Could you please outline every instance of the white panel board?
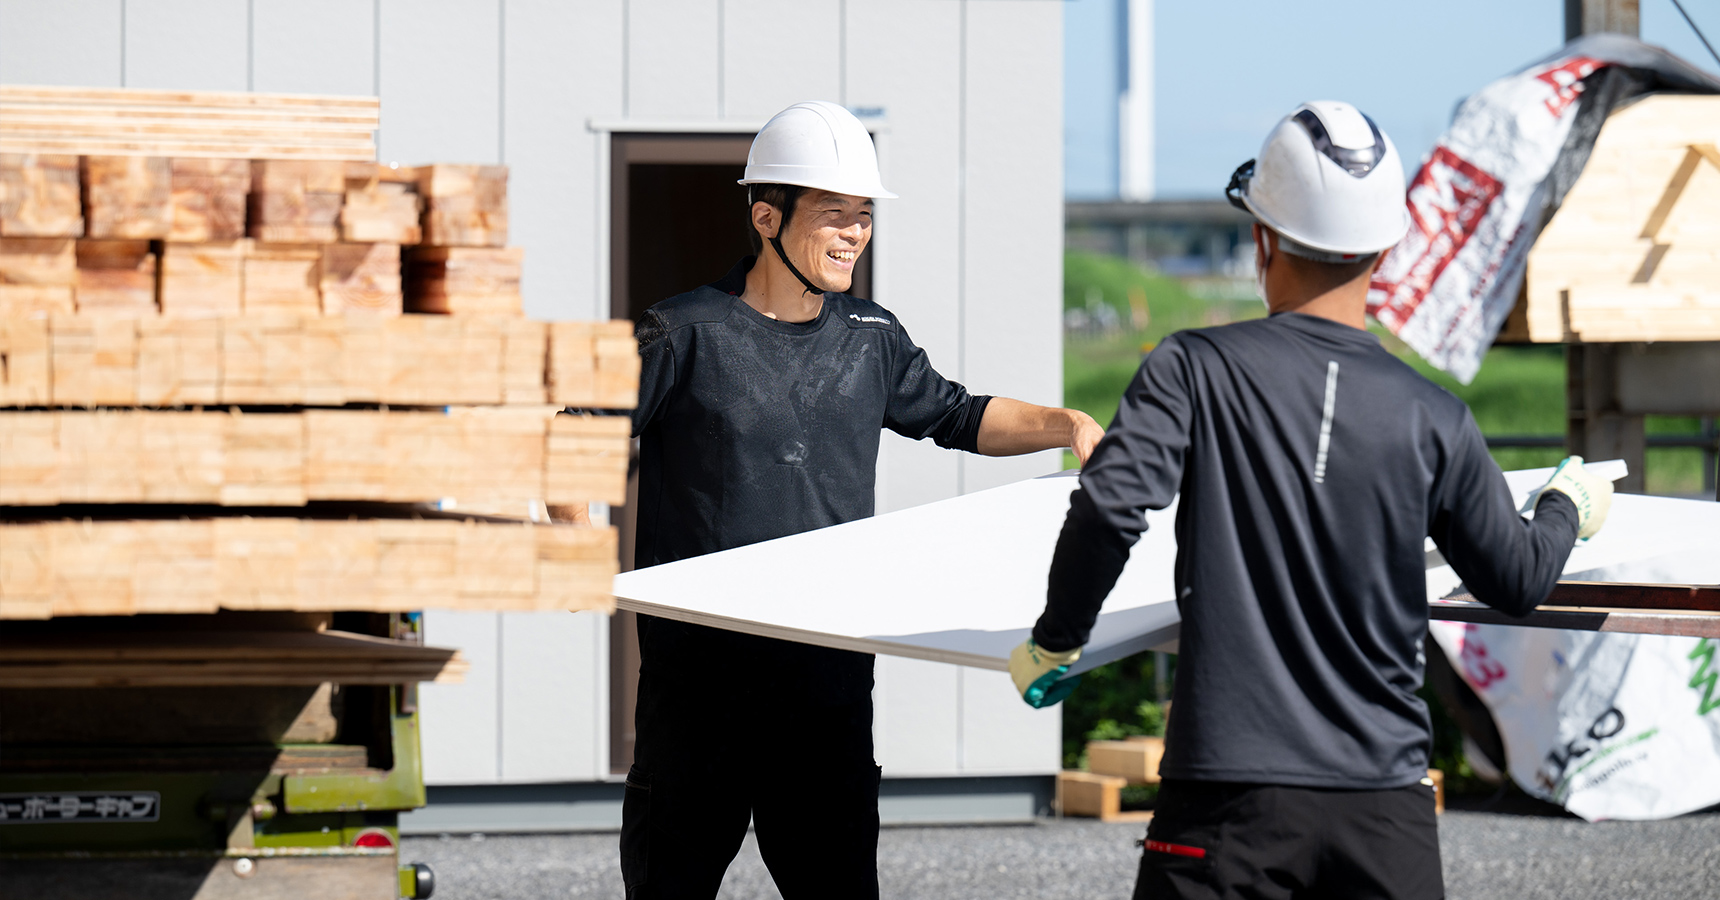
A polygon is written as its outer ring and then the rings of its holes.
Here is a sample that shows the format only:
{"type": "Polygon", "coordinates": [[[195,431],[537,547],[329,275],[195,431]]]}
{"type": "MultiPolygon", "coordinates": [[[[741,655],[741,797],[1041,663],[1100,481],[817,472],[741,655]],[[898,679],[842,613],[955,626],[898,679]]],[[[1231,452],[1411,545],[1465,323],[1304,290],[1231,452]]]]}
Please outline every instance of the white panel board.
{"type": "Polygon", "coordinates": [[[522,289],[527,316],[551,320],[609,318],[609,297],[601,294],[595,273],[608,248],[599,241],[598,217],[607,217],[610,210],[598,208],[598,142],[610,140],[587,129],[587,119],[616,119],[621,116],[623,4],[619,3],[568,3],[561,0],[509,0],[505,15],[505,90],[503,153],[510,170],[510,242],[525,249],[522,289]]]}
{"type": "Polygon", "coordinates": [[[0,84],[123,87],[122,44],[123,0],[0,0],[0,84]]]}
{"type": "Polygon", "coordinates": [[[945,776],[960,773],[960,667],[900,657],[881,656],[876,659],[874,701],[874,754],[886,777],[945,776]]]}
{"type": "Polygon", "coordinates": [[[376,94],[376,5],[374,0],[252,0],[253,32],[252,55],[252,89],[261,92],[301,93],[368,96],[376,94]]]}
{"type": "Polygon", "coordinates": [[[139,88],[243,91],[249,89],[248,4],[222,0],[127,0],[124,6],[125,86],[139,88]]]}
{"type": "Polygon", "coordinates": [[[406,163],[440,162],[493,164],[500,161],[500,4],[452,0],[381,0],[380,77],[383,118],[379,138],[379,160],[406,163]]]}
{"type": "MultiPolygon", "coordinates": [[[[963,251],[966,309],[964,320],[965,374],[972,389],[1051,406],[1062,406],[1061,336],[1063,216],[1062,179],[1062,4],[1051,0],[1025,0],[1014,3],[967,3],[966,87],[964,101],[966,133],[963,251]]],[[[1062,466],[1061,455],[1053,452],[1000,460],[963,458],[964,490],[982,489],[1053,471],[1062,466]]]]}
{"type": "Polygon", "coordinates": [[[962,770],[964,774],[987,775],[1022,774],[1051,774],[1061,769],[1061,708],[1034,709],[1022,702],[1007,673],[963,667],[959,669],[961,681],[962,770]]]}
{"type": "Polygon", "coordinates": [[[419,689],[424,777],[426,784],[478,784],[498,781],[499,769],[501,647],[498,613],[431,610],[424,612],[423,627],[427,645],[461,649],[471,665],[463,682],[452,684],[422,684],[419,689]]]}
{"type": "MultiPolygon", "coordinates": [[[[614,585],[621,607],[707,625],[855,650],[1005,670],[1009,651],[1026,637],[1043,608],[1045,577],[1075,479],[1067,474],[1022,482],[889,514],[620,575],[614,585]],[[962,565],[950,565],[952,548],[963,550],[962,565]]],[[[1150,529],[1137,545],[1077,668],[1082,670],[1173,640],[1178,626],[1172,584],[1174,507],[1149,514],[1150,529]]]]}
{"type": "MultiPolygon", "coordinates": [[[[1004,670],[1009,651],[1027,636],[1044,605],[1046,575],[1075,478],[1062,473],[846,524],[621,575],[614,589],[623,608],[729,629],[828,646],[1004,670]],[[962,552],[962,566],[949,566],[952,550],[962,552]]],[[[1175,502],[1169,509],[1147,513],[1148,527],[1103,609],[1081,660],[1071,670],[1076,673],[1174,640],[1179,622],[1173,591],[1175,502]]],[[[1720,504],[1623,494],[1615,496],[1606,530],[1573,550],[1564,572],[1587,571],[1680,550],[1712,552],[1713,535],[1720,533],[1720,504]]],[[[1510,472],[1508,480],[1520,504],[1553,470],[1510,472]]],[[[1456,583],[1448,567],[1429,568],[1429,590],[1435,597],[1456,583]]],[[[1591,465],[1610,478],[1622,466],[1615,461],[1591,465]]]]}
{"type": "Polygon", "coordinates": [[[542,782],[602,779],[607,767],[607,734],[606,721],[608,642],[607,617],[592,613],[500,613],[501,643],[500,727],[501,737],[500,779],[504,782],[542,782]]]}
{"type": "Polygon", "coordinates": [[[841,47],[840,0],[722,0],[723,68],[721,110],[723,117],[764,120],[797,101],[816,99],[841,102],[839,81],[843,54],[822,49],[841,47]]]}
{"type": "Polygon", "coordinates": [[[626,94],[625,115],[632,119],[712,119],[718,117],[722,66],[719,61],[721,2],[688,3],[683,0],[628,0],[626,7],[626,94]]]}

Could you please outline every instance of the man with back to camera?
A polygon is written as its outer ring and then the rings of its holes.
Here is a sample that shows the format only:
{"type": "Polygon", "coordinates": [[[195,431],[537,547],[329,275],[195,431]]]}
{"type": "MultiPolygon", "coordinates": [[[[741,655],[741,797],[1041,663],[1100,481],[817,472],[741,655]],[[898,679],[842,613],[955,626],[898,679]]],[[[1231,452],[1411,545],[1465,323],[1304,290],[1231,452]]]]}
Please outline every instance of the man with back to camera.
{"type": "MultiPolygon", "coordinates": [[[[1003,456],[1068,446],[1084,460],[1103,432],[1085,413],[975,395],[938,374],[890,310],[844,293],[870,237],[873,198],[894,198],[881,184],[873,144],[860,120],[838,105],[816,101],[793,105],[766,124],[752,145],[746,170],[753,252],[716,283],[664,301],[648,310],[637,325],[643,375],[632,431],[641,441],[636,564],[643,568],[871,516],[880,429],[970,452],[1003,456]]],[[[641,663],[636,722],[636,761],[627,777],[620,844],[625,891],[630,898],[713,898],[752,820],[762,857],[784,898],[877,898],[878,771],[872,752],[873,657],[639,616],[641,663]]],[[[856,546],[853,565],[888,565],[856,546]]]]}
{"type": "Polygon", "coordinates": [[[1299,107],[1274,127],[1258,157],[1238,168],[1226,195],[1253,215],[1259,279],[1269,318],[1171,335],[1145,358],[1106,436],[1083,469],[1050,567],[1047,609],[1010,661],[1017,687],[1032,706],[1057,702],[1070,686],[1057,680],[1076,659],[1144,524],[1144,510],[1165,508],[1178,493],[1176,583],[1182,627],[1162,783],[1134,891],[1137,898],[1441,897],[1443,889],[1433,795],[1425,776],[1430,735],[1427,710],[1414,693],[1422,682],[1427,624],[1424,535],[1432,539],[1475,597],[1511,615],[1524,615],[1548,596],[1576,540],[1600,530],[1613,487],[1569,457],[1537,496],[1533,521],[1523,520],[1465,405],[1390,355],[1364,327],[1368,281],[1383,252],[1399,241],[1409,225],[1399,153],[1370,119],[1347,104],[1319,100],[1299,107]]]}

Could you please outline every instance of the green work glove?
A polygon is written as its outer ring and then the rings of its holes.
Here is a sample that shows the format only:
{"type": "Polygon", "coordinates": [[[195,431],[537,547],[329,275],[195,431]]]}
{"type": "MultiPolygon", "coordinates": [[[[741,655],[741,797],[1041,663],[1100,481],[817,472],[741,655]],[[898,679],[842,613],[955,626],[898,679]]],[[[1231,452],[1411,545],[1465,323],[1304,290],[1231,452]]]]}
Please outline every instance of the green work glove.
{"type": "Polygon", "coordinates": [[[1080,646],[1060,653],[1040,648],[1031,637],[1012,651],[1009,662],[1009,671],[1016,687],[1027,704],[1035,708],[1042,708],[1056,704],[1069,695],[1080,682],[1079,676],[1058,682],[1081,655],[1080,646]]]}
{"type": "Polygon", "coordinates": [[[1544,492],[1556,491],[1566,494],[1573,502],[1579,514],[1579,539],[1586,539],[1599,532],[1609,511],[1613,492],[1612,481],[1585,470],[1581,456],[1570,456],[1560,463],[1546,485],[1534,492],[1529,499],[1529,509],[1533,509],[1544,492]]]}

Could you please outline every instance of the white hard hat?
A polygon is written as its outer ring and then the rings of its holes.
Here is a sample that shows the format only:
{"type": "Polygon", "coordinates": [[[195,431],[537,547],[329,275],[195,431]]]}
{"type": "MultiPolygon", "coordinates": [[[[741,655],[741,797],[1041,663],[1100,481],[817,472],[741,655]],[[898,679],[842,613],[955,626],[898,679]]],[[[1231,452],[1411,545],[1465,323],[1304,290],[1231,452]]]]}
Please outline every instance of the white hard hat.
{"type": "Polygon", "coordinates": [[[882,187],[874,144],[864,125],[847,108],[825,101],[799,102],[777,114],[759,131],[751,146],[742,184],[774,183],[800,186],[867,198],[892,199],[898,197],[882,187]]]}
{"type": "Polygon", "coordinates": [[[1285,252],[1329,262],[1342,262],[1386,250],[1401,239],[1410,225],[1401,157],[1393,144],[1366,115],[1345,102],[1315,101],[1303,104],[1278,123],[1266,139],[1256,160],[1250,160],[1237,169],[1226,192],[1232,204],[1244,209],[1278,233],[1285,252]]]}

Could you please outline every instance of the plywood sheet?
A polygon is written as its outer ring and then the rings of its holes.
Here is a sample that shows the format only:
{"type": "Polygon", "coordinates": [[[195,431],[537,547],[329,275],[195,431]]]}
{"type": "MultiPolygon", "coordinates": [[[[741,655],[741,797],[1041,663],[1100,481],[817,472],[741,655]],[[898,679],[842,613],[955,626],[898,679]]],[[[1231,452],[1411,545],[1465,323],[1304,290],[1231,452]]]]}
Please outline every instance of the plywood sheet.
{"type": "MultiPolygon", "coordinates": [[[[851,523],[620,575],[614,583],[619,608],[727,629],[833,647],[1004,670],[1009,651],[1026,637],[1043,608],[1050,561],[1076,479],[1065,472],[851,523]]],[[[1077,673],[1146,649],[1174,647],[1180,619],[1174,603],[1175,504],[1148,514],[1148,528],[1100,616],[1077,673]]],[[[1720,533],[1720,504],[1633,495],[1617,495],[1605,530],[1573,551],[1565,572],[1583,572],[1668,553],[1711,553],[1713,535],[1720,533]]],[[[1459,581],[1437,554],[1429,554],[1429,597],[1444,596],[1459,581]]],[[[1507,473],[1519,504],[1551,474],[1551,468],[1507,473]]],[[[1595,464],[1606,475],[1622,474],[1621,463],[1595,464]]]]}
{"type": "MultiPolygon", "coordinates": [[[[614,584],[619,608],[790,640],[999,670],[1006,668],[1009,650],[1026,638],[1044,603],[1046,574],[1075,480],[1071,472],[1021,482],[843,525],[620,575],[614,584]]],[[[1175,505],[1149,514],[1149,526],[1104,610],[1078,668],[1083,670],[1175,640],[1178,622],[1172,580],[1175,505]]]]}

